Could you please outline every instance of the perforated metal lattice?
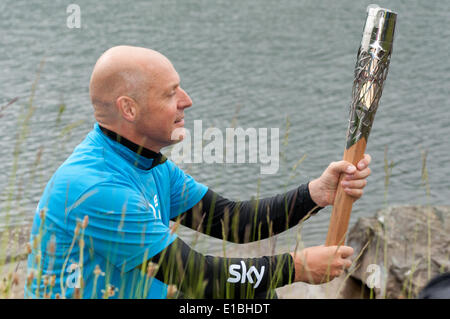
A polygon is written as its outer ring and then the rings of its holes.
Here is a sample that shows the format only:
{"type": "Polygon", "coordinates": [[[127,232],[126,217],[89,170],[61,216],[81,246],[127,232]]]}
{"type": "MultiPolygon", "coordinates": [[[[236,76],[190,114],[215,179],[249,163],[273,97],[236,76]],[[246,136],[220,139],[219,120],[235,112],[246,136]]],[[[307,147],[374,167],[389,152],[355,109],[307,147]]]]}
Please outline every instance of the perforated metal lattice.
{"type": "Polygon", "coordinates": [[[382,93],[384,82],[387,76],[391,54],[391,50],[385,50],[380,46],[378,42],[374,42],[367,50],[359,49],[355,70],[355,74],[352,92],[352,102],[350,106],[349,125],[347,135],[347,149],[363,137],[367,140],[369,135],[382,93]]]}

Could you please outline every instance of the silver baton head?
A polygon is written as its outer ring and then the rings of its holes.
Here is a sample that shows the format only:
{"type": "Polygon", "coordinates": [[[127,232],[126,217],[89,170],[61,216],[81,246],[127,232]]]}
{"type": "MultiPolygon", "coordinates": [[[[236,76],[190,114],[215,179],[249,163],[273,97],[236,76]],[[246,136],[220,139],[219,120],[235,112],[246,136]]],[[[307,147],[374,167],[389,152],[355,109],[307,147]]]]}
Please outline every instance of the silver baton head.
{"type": "Polygon", "coordinates": [[[391,52],[394,36],[397,13],[394,12],[388,9],[382,8],[375,4],[372,4],[367,7],[367,17],[361,43],[361,50],[369,51],[370,48],[375,49],[382,50],[386,52],[391,52]]]}
{"type": "Polygon", "coordinates": [[[362,138],[368,139],[380,98],[382,94],[383,86],[388,71],[394,35],[397,14],[391,10],[382,8],[376,5],[370,5],[367,9],[367,16],[360,47],[358,51],[352,94],[352,102],[350,106],[350,112],[349,127],[347,135],[347,148],[349,148],[362,138]]]}

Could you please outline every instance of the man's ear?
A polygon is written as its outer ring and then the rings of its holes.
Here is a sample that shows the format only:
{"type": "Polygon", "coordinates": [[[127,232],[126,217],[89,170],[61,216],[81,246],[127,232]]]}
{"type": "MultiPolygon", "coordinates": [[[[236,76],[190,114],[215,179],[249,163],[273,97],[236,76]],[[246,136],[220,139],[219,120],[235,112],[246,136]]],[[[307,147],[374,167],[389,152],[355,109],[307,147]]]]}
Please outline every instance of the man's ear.
{"type": "Polygon", "coordinates": [[[130,122],[134,122],[136,119],[138,108],[138,106],[135,100],[130,97],[126,96],[121,96],[116,99],[116,105],[121,116],[126,120],[130,122]]]}

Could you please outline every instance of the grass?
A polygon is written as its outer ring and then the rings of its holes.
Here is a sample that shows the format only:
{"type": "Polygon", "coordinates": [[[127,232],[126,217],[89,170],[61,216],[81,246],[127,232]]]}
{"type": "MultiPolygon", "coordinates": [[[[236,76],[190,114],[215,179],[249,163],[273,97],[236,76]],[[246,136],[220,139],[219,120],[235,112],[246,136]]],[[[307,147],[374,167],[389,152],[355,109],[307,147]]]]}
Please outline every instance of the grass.
{"type": "MultiPolygon", "coordinates": [[[[13,163],[5,192],[6,196],[5,221],[8,226],[10,212],[24,205],[23,201],[29,198],[29,183],[36,183],[36,176],[45,152],[52,153],[58,150],[45,150],[42,146],[38,148],[37,154],[32,164],[28,181],[19,180],[17,175],[21,157],[21,151],[24,146],[30,131],[30,121],[36,110],[34,99],[39,77],[46,62],[42,61],[32,85],[30,97],[27,104],[23,106],[17,127],[19,132],[16,139],[13,156],[13,163]]],[[[102,269],[97,265],[93,272],[94,282],[92,292],[94,298],[109,298],[117,295],[126,298],[147,298],[148,287],[152,284],[153,277],[160,269],[160,265],[149,262],[142,264],[138,278],[135,278],[135,290],[132,296],[124,296],[124,283],[119,287],[113,287],[109,281],[111,274],[110,269],[102,269]],[[97,295],[97,289],[100,278],[106,280],[101,295],[97,295]]],[[[42,298],[66,298],[67,282],[64,282],[62,272],[59,278],[60,294],[54,294],[57,277],[44,274],[50,269],[44,269],[42,254],[37,252],[35,262],[36,268],[28,273],[23,284],[30,286],[33,279],[45,286],[42,296],[40,291],[36,289],[36,295],[42,298]]],[[[71,244],[67,252],[62,269],[71,268],[72,262],[68,259],[73,248],[78,247],[79,254],[77,263],[81,274],[83,274],[85,257],[85,245],[91,245],[91,239],[85,237],[85,230],[89,225],[89,221],[87,217],[76,226],[71,244]]],[[[427,276],[429,280],[432,276],[431,249],[432,245],[430,191],[427,163],[427,151],[422,151],[422,171],[421,178],[428,204],[427,217],[427,276]]],[[[192,287],[184,294],[193,298],[200,298],[204,296],[205,282],[202,270],[190,268],[198,273],[197,282],[186,282],[187,277],[183,276],[174,280],[178,285],[169,285],[168,292],[168,298],[176,298],[181,287],[187,286],[192,287]]],[[[77,121],[65,123],[63,116],[67,107],[62,97],[55,120],[55,126],[60,129],[56,139],[57,143],[65,144],[73,130],[81,125],[83,121],[77,121]]],[[[337,298],[343,290],[348,279],[358,270],[357,261],[370,249],[372,242],[368,240],[354,259],[354,267],[350,268],[337,288],[332,291],[329,284],[325,286],[327,298],[337,298]]],[[[16,269],[10,268],[0,284],[0,298],[14,298],[13,288],[21,283],[16,269]]],[[[375,245],[375,259],[372,263],[377,263],[381,256],[385,270],[387,268],[389,256],[387,242],[388,225],[384,225],[384,237],[381,243],[378,236],[375,245]],[[381,252],[379,246],[383,244],[381,252]]],[[[417,262],[413,262],[407,278],[402,284],[403,294],[406,298],[414,298],[418,292],[414,290],[413,283],[414,275],[417,269],[417,262]]],[[[388,161],[388,150],[386,146],[384,162],[385,180],[384,204],[388,206],[389,187],[394,166],[394,161],[388,161]]],[[[237,219],[231,220],[227,216],[222,225],[224,234],[230,234],[237,237],[237,219]],[[229,227],[233,228],[231,232],[227,231],[229,227]]],[[[287,161],[285,153],[289,146],[289,135],[291,123],[286,116],[286,126],[284,138],[282,143],[281,160],[287,161]]],[[[297,170],[305,159],[305,154],[293,165],[289,172],[285,187],[298,176],[297,170]]],[[[38,235],[33,243],[27,246],[28,253],[32,250],[40,250],[41,245],[40,240],[44,237],[43,221],[38,235]]],[[[297,252],[304,248],[301,232],[303,219],[297,229],[294,252],[297,252]]],[[[1,244],[3,253],[7,250],[8,241],[10,241],[10,228],[3,232],[1,244]]],[[[74,298],[81,298],[84,292],[85,286],[82,275],[75,279],[80,281],[80,288],[75,289],[74,298]]],[[[0,118],[4,117],[4,112],[9,108],[14,106],[19,99],[15,98],[0,108],[0,118]]],[[[252,240],[260,240],[260,230],[255,222],[254,228],[248,232],[253,235],[252,240]]],[[[13,265],[20,261],[13,259],[6,264],[6,254],[2,254],[0,261],[0,266],[13,265]]],[[[206,223],[206,229],[210,229],[211,220],[200,218],[197,222],[199,227],[206,223]]],[[[198,245],[201,238],[197,231],[190,246],[195,249],[198,245]]],[[[380,294],[386,297],[385,293],[370,289],[369,298],[374,298],[380,294]]],[[[257,188],[256,205],[255,209],[258,209],[261,179],[258,179],[257,188]]],[[[270,254],[275,254],[277,242],[276,238],[271,240],[270,254]]],[[[281,270],[276,270],[272,277],[274,286],[281,275],[281,270]]],[[[179,262],[180,256],[169,256],[169,263],[175,265],[179,262]]],[[[240,109],[239,105],[232,119],[232,126],[235,127],[240,109]]],[[[222,241],[222,255],[227,257],[228,251],[226,241],[222,241]]],[[[233,297],[231,289],[227,289],[219,295],[229,298],[233,297]]],[[[172,232],[178,232],[179,219],[173,224],[172,232]]],[[[246,297],[253,298],[252,290],[247,288],[246,297]]],[[[226,278],[220,278],[226,288],[230,286],[225,283],[226,278]]],[[[52,255],[52,249],[51,245],[45,249],[52,255]]],[[[413,257],[416,246],[414,240],[412,249],[413,257]]],[[[40,217],[45,220],[45,209],[40,217]]],[[[41,187],[45,187],[45,181],[40,182],[41,187]]],[[[445,272],[445,268],[441,267],[439,272],[445,272]]],[[[168,273],[168,278],[175,275],[168,273]]],[[[419,235],[415,231],[415,238],[419,235]]]]}
{"type": "Polygon", "coordinates": [[[427,217],[427,258],[428,280],[432,279],[431,278],[431,222],[431,202],[430,198],[431,194],[428,176],[427,161],[427,157],[428,151],[426,150],[421,152],[422,158],[422,173],[421,175],[423,186],[425,189],[426,194],[427,210],[426,209],[427,217]]]}

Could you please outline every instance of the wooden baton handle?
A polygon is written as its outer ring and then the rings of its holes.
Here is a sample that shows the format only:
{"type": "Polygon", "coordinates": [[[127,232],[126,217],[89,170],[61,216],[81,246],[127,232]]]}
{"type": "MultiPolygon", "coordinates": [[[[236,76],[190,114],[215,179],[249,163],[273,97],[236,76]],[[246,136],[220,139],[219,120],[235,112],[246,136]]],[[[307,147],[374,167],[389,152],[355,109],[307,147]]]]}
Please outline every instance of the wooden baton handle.
{"type": "MultiPolygon", "coordinates": [[[[344,177],[343,173],[339,180],[338,186],[330,220],[329,228],[325,245],[327,246],[340,245],[344,245],[347,231],[354,198],[344,192],[341,182],[344,177]]],[[[355,166],[362,159],[363,159],[366,147],[366,140],[363,136],[360,140],[344,151],[343,160],[350,162],[355,166]]]]}

